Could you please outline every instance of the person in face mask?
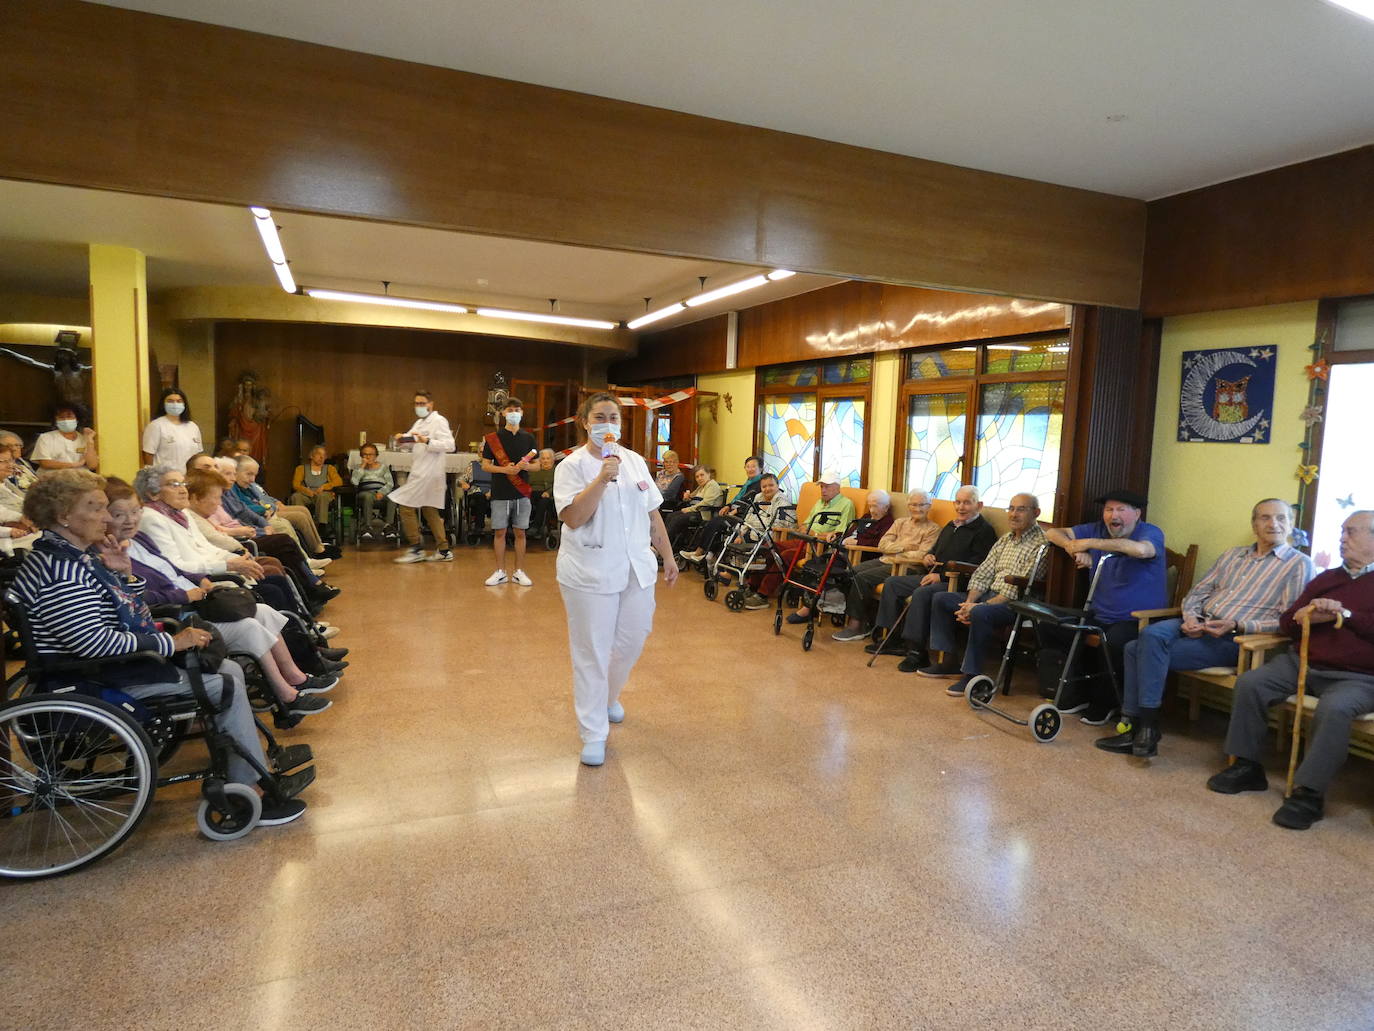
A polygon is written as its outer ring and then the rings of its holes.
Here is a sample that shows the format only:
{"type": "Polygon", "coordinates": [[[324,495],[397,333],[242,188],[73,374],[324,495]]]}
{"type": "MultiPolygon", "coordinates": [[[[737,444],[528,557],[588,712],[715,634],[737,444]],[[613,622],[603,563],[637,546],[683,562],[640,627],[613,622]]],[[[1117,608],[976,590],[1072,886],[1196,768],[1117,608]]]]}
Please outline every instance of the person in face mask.
{"type": "Polygon", "coordinates": [[[142,465],[167,465],[179,472],[184,472],[189,459],[204,450],[200,428],[191,418],[190,409],[184,392],[176,388],[167,388],[162,392],[161,407],[164,413],[151,421],[142,433],[142,465]]]}
{"type": "Polygon", "coordinates": [[[526,548],[526,531],[530,523],[532,491],[529,480],[529,470],[537,467],[537,444],[532,434],[520,428],[523,415],[522,401],[512,396],[507,401],[501,412],[502,427],[485,436],[482,452],[482,469],[491,475],[491,521],[496,569],[484,582],[488,587],[506,583],[508,579],[505,567],[506,532],[508,526],[514,528],[515,568],[509,579],[521,586],[532,586],[532,581],[523,570],[526,548]]]}
{"type": "Polygon", "coordinates": [[[403,534],[408,547],[406,553],[393,561],[401,564],[428,561],[452,561],[453,557],[439,510],[444,505],[446,482],[444,454],[455,451],[456,446],[448,421],[435,410],[431,395],[425,391],[417,391],[414,396],[415,421],[410,429],[393,440],[393,449],[412,451],[414,457],[407,481],[389,495],[399,508],[403,534]],[[437,551],[427,557],[423,549],[419,521],[421,512],[434,537],[437,551]]]}
{"type": "Polygon", "coordinates": [[[95,444],[95,431],[90,426],[79,430],[78,413],[70,405],[60,405],[54,412],[54,429],[39,436],[30,457],[31,462],[40,470],[79,469],[98,470],[99,462],[95,444]]]}
{"type": "Polygon", "coordinates": [[[626,713],[619,697],[652,627],[658,566],[653,552],[662,560],[665,583],[673,584],[679,575],[659,508],[663,498],[643,457],[616,444],[620,434],[620,404],[611,393],[593,393],[581,404],[577,418],[587,435],[587,442],[556,467],[554,483],[554,506],[564,524],[557,562],[557,576],[567,616],[573,674],[574,704],[583,743],[580,762],[591,767],[603,764],[610,723],[622,723],[626,713]]]}

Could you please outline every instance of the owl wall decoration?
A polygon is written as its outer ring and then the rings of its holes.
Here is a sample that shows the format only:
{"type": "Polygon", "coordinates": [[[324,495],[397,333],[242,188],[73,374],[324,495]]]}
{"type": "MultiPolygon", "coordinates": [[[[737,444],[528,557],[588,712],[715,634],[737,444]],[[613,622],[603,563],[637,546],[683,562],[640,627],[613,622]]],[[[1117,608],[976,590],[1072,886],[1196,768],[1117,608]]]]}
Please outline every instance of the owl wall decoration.
{"type": "Polygon", "coordinates": [[[1203,442],[1265,444],[1270,440],[1277,346],[1192,351],[1183,353],[1177,440],[1183,442],[1203,442]]]}

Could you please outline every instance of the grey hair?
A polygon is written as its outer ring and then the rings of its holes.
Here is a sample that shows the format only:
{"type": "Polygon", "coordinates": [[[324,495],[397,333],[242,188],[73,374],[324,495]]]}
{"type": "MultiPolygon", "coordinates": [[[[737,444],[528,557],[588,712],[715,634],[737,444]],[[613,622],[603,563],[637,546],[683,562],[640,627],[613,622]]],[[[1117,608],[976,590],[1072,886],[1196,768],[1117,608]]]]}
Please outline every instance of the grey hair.
{"type": "Polygon", "coordinates": [[[891,507],[891,497],[888,491],[881,489],[874,489],[869,492],[870,497],[876,496],[880,503],[888,507],[891,507]]]}
{"type": "Polygon", "coordinates": [[[981,501],[981,493],[979,488],[972,484],[963,484],[955,491],[955,498],[957,499],[959,493],[963,491],[971,491],[972,499],[975,503],[981,501]]]}
{"type": "Polygon", "coordinates": [[[908,502],[911,496],[919,494],[928,501],[932,500],[931,493],[923,488],[913,488],[907,492],[908,502]]]}
{"type": "Polygon", "coordinates": [[[12,443],[17,443],[22,445],[22,438],[17,434],[11,431],[0,430],[0,447],[5,447],[12,443]]]}
{"type": "Polygon", "coordinates": [[[238,468],[241,468],[249,463],[258,464],[256,460],[249,454],[244,453],[239,455],[234,459],[238,468]]]}
{"type": "Polygon", "coordinates": [[[132,485],[140,500],[146,502],[154,499],[163,489],[163,481],[167,474],[177,471],[171,466],[166,464],[142,467],[134,476],[132,485]]]}
{"type": "Polygon", "coordinates": [[[544,448],[539,451],[539,456],[542,457],[545,455],[548,455],[556,457],[556,452],[551,448],[544,448]]]}
{"type": "Polygon", "coordinates": [[[1255,503],[1252,509],[1251,517],[1252,521],[1258,516],[1258,511],[1261,506],[1270,503],[1275,503],[1283,505],[1290,523],[1294,522],[1294,510],[1292,504],[1284,499],[1273,497],[1262,499],[1255,503]]]}

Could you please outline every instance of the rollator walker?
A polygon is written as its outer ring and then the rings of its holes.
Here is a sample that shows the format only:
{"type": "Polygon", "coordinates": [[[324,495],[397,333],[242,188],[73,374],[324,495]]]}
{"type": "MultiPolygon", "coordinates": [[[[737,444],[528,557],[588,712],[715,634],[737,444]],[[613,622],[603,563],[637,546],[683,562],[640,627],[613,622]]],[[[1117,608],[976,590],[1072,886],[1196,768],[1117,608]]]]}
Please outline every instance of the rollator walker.
{"type": "MultiPolygon", "coordinates": [[[[1063,716],[1059,708],[1066,688],[1102,675],[1109,677],[1119,707],[1122,701],[1122,692],[1109,650],[1105,645],[1105,630],[1098,622],[1091,605],[1103,569],[1113,556],[1105,553],[1094,570],[1084,609],[1056,606],[1042,600],[1027,597],[1007,603],[1017,617],[1009,631],[1000,666],[994,678],[981,674],[971,679],[964,690],[965,698],[972,709],[988,711],[1019,726],[1028,727],[1036,741],[1046,743],[1054,740],[1062,728],[1063,716]],[[1074,632],[1060,673],[1053,700],[1036,706],[1025,720],[992,704],[998,692],[1009,694],[1015,653],[1020,634],[1027,626],[1046,624],[1074,632]],[[1098,645],[1105,673],[1079,673],[1077,660],[1085,648],[1098,645]]],[[[1041,545],[1032,568],[1038,568],[1050,544],[1041,545]]]]}
{"type": "MultiPolygon", "coordinates": [[[[849,565],[843,555],[846,550],[840,532],[831,540],[793,528],[788,530],[791,536],[805,543],[795,551],[787,567],[778,592],[773,630],[775,635],[780,635],[784,617],[785,600],[790,592],[799,595],[799,602],[806,605],[809,614],[802,640],[803,649],[809,652],[813,643],[816,618],[822,607],[828,589],[835,588],[843,590],[848,587],[849,565]]],[[[843,625],[844,615],[830,612],[833,625],[843,625]]],[[[838,514],[825,512],[821,518],[838,522],[838,514]]]]}
{"type": "Polygon", "coordinates": [[[721,585],[729,585],[733,579],[737,585],[725,594],[725,605],[730,611],[737,612],[744,609],[746,576],[749,572],[765,572],[771,563],[775,569],[783,570],[784,564],[772,534],[773,526],[783,512],[795,512],[796,505],[777,506],[765,521],[756,495],[736,503],[747,512],[753,512],[764,527],[762,532],[748,525],[741,515],[724,515],[732,528],[716,558],[703,561],[706,573],[703,591],[707,600],[714,600],[721,585]]]}

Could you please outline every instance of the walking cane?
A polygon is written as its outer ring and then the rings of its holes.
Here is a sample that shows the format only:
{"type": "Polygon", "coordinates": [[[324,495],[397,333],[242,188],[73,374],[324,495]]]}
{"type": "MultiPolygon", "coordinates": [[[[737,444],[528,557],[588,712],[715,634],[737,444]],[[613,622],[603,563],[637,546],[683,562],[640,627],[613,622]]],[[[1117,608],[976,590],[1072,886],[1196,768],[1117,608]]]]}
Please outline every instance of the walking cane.
{"type": "MultiPolygon", "coordinates": [[[[1295,773],[1298,763],[1306,683],[1308,672],[1308,657],[1311,628],[1311,617],[1313,610],[1310,604],[1297,614],[1301,629],[1299,653],[1299,666],[1297,682],[1294,721],[1290,751],[1290,758],[1284,798],[1292,797],[1295,773]]],[[[1337,611],[1335,615],[1335,628],[1340,629],[1343,624],[1343,613],[1337,611]]]]}
{"type": "MultiPolygon", "coordinates": [[[[866,665],[870,669],[879,655],[895,653],[886,651],[886,646],[889,638],[896,632],[897,628],[903,626],[905,619],[914,597],[914,591],[908,597],[901,611],[888,632],[880,643],[878,648],[869,659],[866,665]]],[[[933,572],[943,567],[943,563],[938,562],[930,568],[926,572],[933,572]]]]}

